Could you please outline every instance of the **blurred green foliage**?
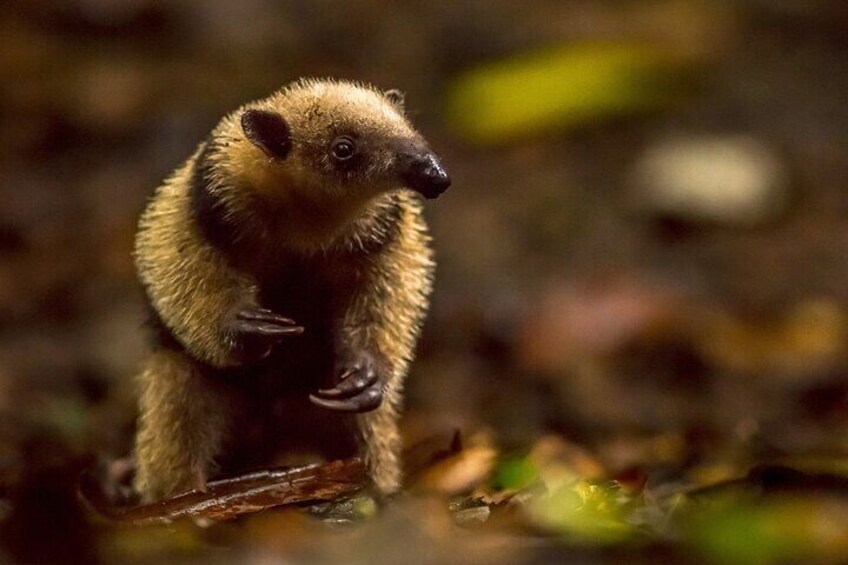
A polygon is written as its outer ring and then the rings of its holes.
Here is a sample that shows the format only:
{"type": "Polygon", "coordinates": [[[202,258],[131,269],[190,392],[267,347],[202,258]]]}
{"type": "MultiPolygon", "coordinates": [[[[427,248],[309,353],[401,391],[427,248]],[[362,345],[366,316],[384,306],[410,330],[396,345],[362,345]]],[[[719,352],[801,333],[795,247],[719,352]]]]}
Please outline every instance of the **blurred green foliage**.
{"type": "Polygon", "coordinates": [[[685,537],[705,556],[711,560],[729,563],[747,563],[804,562],[829,556],[835,558],[848,554],[848,528],[845,521],[845,505],[822,505],[820,501],[796,497],[771,499],[767,501],[746,501],[734,497],[715,501],[706,507],[692,508],[685,531],[685,537]]]}
{"type": "Polygon", "coordinates": [[[539,480],[539,474],[532,462],[525,458],[509,458],[501,461],[495,471],[493,479],[493,485],[495,489],[512,490],[519,490],[527,488],[535,482],[539,480]]]}

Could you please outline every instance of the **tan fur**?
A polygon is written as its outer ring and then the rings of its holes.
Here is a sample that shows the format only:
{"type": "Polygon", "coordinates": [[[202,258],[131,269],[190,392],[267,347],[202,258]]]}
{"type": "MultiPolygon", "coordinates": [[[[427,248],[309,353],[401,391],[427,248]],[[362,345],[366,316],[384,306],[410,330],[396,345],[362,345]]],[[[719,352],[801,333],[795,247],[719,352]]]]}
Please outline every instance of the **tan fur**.
{"type": "Polygon", "coordinates": [[[203,379],[193,362],[184,355],[174,352],[157,352],[150,357],[141,376],[140,416],[136,450],[138,465],[135,486],[148,502],[177,492],[204,488],[210,463],[218,450],[226,430],[226,413],[220,392],[203,379]]]}
{"type": "Polygon", "coordinates": [[[141,376],[142,390],[136,452],[139,468],[135,486],[148,502],[202,485],[219,453],[230,422],[231,403],[223,389],[204,376],[204,364],[225,370],[231,366],[223,325],[236,309],[258,304],[259,281],[251,265],[273,262],[278,251],[286,250],[307,256],[326,257],[326,271],[346,289],[335,329],[346,347],[366,349],[379,355],[390,365],[383,404],[375,411],[355,416],[372,480],[381,492],[392,493],[400,487],[400,439],[397,423],[402,405],[403,384],[427,307],[432,284],[433,260],[419,198],[395,185],[381,185],[380,167],[389,168],[392,156],[387,153],[356,190],[331,184],[302,157],[311,144],[322,144],[340,119],[390,138],[422,142],[400,110],[375,89],[358,84],[304,80],[262,101],[249,104],[223,119],[211,136],[223,149],[215,158],[211,187],[219,186],[229,214],[243,222],[255,222],[264,207],[281,211],[263,234],[265,245],[239,267],[228,261],[207,241],[192,218],[190,176],[201,149],[157,190],[140,222],[135,254],[137,267],[153,308],[186,352],[164,350],[153,353],[141,376]],[[285,167],[278,167],[242,133],[239,118],[246,108],[264,108],[284,113],[292,128],[294,147],[285,167]],[[379,240],[394,227],[380,224],[391,205],[399,205],[397,236],[374,254],[369,239],[379,240]],[[356,278],[332,261],[336,252],[353,253],[356,278]]]}
{"type": "Polygon", "coordinates": [[[140,220],[135,252],[137,270],[154,308],[188,351],[215,366],[226,366],[230,363],[221,344],[223,337],[220,331],[224,318],[236,305],[255,303],[256,286],[248,277],[233,270],[209,243],[205,242],[190,218],[190,200],[187,188],[190,164],[196,159],[196,155],[160,187],[140,220]]]}
{"type": "Polygon", "coordinates": [[[343,323],[343,330],[353,346],[375,346],[390,363],[392,374],[384,389],[386,396],[383,405],[378,410],[358,416],[358,424],[367,446],[365,459],[377,487],[384,492],[395,492],[400,486],[401,477],[399,456],[401,445],[397,424],[402,406],[403,383],[413,356],[413,349],[425,314],[431,288],[433,263],[429,245],[429,237],[418,206],[408,202],[401,220],[400,237],[373,264],[369,282],[370,290],[358,295],[349,309],[343,323]]]}

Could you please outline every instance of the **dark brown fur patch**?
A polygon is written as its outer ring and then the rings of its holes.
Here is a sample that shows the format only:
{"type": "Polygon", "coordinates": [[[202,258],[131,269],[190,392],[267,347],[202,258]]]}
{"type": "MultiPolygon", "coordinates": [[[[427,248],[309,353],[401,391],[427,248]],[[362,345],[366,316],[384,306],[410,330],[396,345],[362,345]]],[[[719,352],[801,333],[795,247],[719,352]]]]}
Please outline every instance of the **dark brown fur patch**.
{"type": "Polygon", "coordinates": [[[203,235],[209,242],[222,251],[229,253],[235,238],[236,232],[233,225],[226,220],[226,206],[220,197],[211,190],[211,184],[213,176],[213,165],[210,158],[215,148],[211,137],[205,141],[202,150],[193,164],[193,170],[191,175],[189,188],[191,197],[193,216],[203,235]]]}
{"type": "Polygon", "coordinates": [[[154,349],[165,349],[177,351],[184,350],[174,336],[172,331],[164,324],[159,314],[150,303],[146,303],[146,325],[148,329],[154,349]]]}

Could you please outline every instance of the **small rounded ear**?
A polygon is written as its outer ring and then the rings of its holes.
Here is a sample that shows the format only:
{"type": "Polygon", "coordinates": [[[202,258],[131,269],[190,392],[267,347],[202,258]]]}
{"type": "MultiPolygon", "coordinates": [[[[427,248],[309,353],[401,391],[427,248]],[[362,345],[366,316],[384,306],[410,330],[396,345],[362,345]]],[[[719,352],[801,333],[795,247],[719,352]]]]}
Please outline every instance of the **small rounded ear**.
{"type": "Polygon", "coordinates": [[[390,102],[396,106],[402,111],[405,109],[405,97],[404,93],[397,89],[385,90],[384,95],[390,102]]]}
{"type": "Polygon", "coordinates": [[[241,125],[247,139],[265,152],[268,156],[276,158],[284,158],[290,150],[292,145],[290,128],[284,118],[278,113],[263,110],[249,109],[242,114],[241,125]]]}

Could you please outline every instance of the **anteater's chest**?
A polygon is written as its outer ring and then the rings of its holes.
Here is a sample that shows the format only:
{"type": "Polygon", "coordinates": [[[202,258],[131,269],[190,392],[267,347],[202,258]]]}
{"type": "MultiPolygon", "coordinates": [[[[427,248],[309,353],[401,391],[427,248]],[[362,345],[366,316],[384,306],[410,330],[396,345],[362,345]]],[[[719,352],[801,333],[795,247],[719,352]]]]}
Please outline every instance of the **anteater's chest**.
{"type": "Polygon", "coordinates": [[[260,301],[263,306],[292,319],[305,328],[304,334],[285,338],[275,347],[272,355],[258,366],[259,379],[272,389],[276,388],[281,393],[292,392],[307,393],[327,384],[332,372],[337,338],[335,328],[343,317],[354,293],[362,290],[361,260],[355,257],[336,256],[310,260],[288,258],[279,267],[264,277],[260,285],[260,301]]]}
{"type": "Polygon", "coordinates": [[[330,459],[352,456],[356,448],[353,416],[320,408],[309,401],[309,394],[328,385],[333,370],[336,335],[334,331],[335,323],[342,316],[359,280],[354,261],[299,262],[289,261],[272,276],[265,276],[260,283],[260,301],[263,306],[293,319],[306,329],[302,335],[285,337],[274,349],[269,357],[229,382],[235,383],[236,396],[235,429],[240,430],[226,450],[229,455],[221,464],[229,470],[282,461],[279,455],[287,453],[314,453],[330,459]]]}

